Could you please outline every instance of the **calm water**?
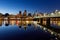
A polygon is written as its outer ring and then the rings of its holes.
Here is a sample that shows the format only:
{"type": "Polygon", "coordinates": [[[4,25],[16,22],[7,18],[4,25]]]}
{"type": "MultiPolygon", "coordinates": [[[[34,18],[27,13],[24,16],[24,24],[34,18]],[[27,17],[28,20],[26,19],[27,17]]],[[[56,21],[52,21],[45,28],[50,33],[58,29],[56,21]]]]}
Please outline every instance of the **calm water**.
{"type": "Polygon", "coordinates": [[[40,26],[36,27],[33,25],[29,25],[25,26],[27,27],[25,30],[23,25],[20,29],[18,26],[14,25],[14,26],[11,25],[7,26],[3,25],[1,26],[0,27],[0,40],[39,40],[37,39],[41,40],[39,39],[43,40],[47,40],[46,39],[50,40],[52,36],[48,33],[43,31],[41,28],[38,27],[40,26]]]}

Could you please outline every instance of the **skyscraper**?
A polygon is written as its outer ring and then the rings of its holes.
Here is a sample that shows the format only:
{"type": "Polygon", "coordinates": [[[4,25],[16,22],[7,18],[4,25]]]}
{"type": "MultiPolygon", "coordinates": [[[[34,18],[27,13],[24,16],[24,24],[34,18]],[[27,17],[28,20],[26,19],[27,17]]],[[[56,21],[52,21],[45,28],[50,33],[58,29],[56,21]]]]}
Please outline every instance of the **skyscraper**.
{"type": "Polygon", "coordinates": [[[27,12],[28,11],[24,10],[23,16],[27,16],[27,12]]]}

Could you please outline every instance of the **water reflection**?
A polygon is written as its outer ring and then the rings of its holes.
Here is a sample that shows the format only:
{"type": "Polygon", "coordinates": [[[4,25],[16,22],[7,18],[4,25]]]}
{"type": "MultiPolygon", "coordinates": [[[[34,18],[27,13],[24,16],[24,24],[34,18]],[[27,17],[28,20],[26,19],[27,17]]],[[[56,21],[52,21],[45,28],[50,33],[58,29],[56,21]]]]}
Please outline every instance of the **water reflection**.
{"type": "Polygon", "coordinates": [[[4,20],[0,20],[0,25],[2,26],[3,25],[7,26],[12,25],[12,26],[17,25],[17,27],[22,28],[24,28],[26,31],[27,27],[28,26],[32,26],[30,25],[34,23],[31,23],[34,21],[28,21],[22,20],[18,19],[20,20],[13,19],[9,20],[6,18],[4,20]]]}
{"type": "MultiPolygon", "coordinates": [[[[36,38],[38,39],[42,38],[41,39],[45,38],[43,39],[48,39],[49,38],[50,40],[50,35],[51,37],[50,33],[46,32],[46,31],[47,29],[40,26],[37,26],[36,22],[33,23],[35,23],[34,26],[32,21],[13,21],[13,20],[9,22],[11,24],[7,26],[9,27],[6,27],[5,24],[1,26],[3,27],[0,27],[0,33],[1,31],[0,36],[0,37],[3,36],[2,38],[6,38],[11,39],[9,38],[18,39],[16,40],[21,39],[22,39],[22,40],[26,38],[26,35],[28,39],[28,36],[30,40],[31,39],[33,38],[33,40],[36,38]],[[43,31],[44,29],[45,31],[45,32],[43,31]],[[43,29],[43,30],[42,31],[42,29],[43,29]]],[[[8,21],[5,21],[2,23],[8,23],[8,21]]]]}
{"type": "Polygon", "coordinates": [[[6,26],[11,25],[23,26],[27,26],[25,25],[30,24],[33,22],[31,21],[26,21],[13,19],[9,20],[5,18],[6,19],[2,20],[0,18],[0,25],[5,24],[6,26]]]}
{"type": "MultiPolygon", "coordinates": [[[[50,24],[55,26],[60,27],[60,18],[50,18],[50,24]]],[[[43,25],[47,25],[47,19],[45,18],[43,18],[42,23],[43,25]]],[[[49,20],[48,19],[48,21],[49,21],[49,20]]]]}

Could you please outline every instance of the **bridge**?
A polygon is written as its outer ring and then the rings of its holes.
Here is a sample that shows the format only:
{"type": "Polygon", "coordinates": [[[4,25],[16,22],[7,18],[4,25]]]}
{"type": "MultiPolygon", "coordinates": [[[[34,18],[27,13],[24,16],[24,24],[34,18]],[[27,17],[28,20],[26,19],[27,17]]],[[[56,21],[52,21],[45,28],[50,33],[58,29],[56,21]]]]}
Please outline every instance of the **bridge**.
{"type": "Polygon", "coordinates": [[[6,24],[12,24],[12,25],[17,24],[18,26],[21,26],[21,24],[24,24],[24,25],[28,23],[34,23],[36,25],[40,26],[42,28],[45,30],[48,29],[49,32],[51,32],[51,34],[56,33],[54,35],[57,35],[60,36],[60,12],[59,13],[43,14],[43,15],[39,15],[37,16],[36,15],[32,17],[31,16],[21,16],[20,15],[16,17],[16,15],[13,16],[13,15],[12,16],[11,15],[7,17],[4,17],[4,16],[0,17],[0,25],[2,25],[2,22],[6,23],[6,24]],[[5,22],[4,21],[5,21],[5,22]],[[32,22],[33,21],[33,22],[32,22]],[[54,27],[53,27],[54,26],[54,27]]]}
{"type": "Polygon", "coordinates": [[[59,26],[60,26],[60,11],[58,15],[58,13],[55,14],[53,13],[46,15],[45,13],[42,17],[42,15],[36,16],[33,17],[33,19],[38,21],[38,23],[50,26],[50,24],[55,24],[59,26]]]}
{"type": "Polygon", "coordinates": [[[39,25],[43,27],[44,31],[46,28],[52,31],[49,32],[52,32],[58,35],[58,33],[60,37],[60,15],[45,15],[43,16],[34,16],[33,20],[39,25]],[[44,29],[44,27],[45,27],[45,28],[44,29]]]}

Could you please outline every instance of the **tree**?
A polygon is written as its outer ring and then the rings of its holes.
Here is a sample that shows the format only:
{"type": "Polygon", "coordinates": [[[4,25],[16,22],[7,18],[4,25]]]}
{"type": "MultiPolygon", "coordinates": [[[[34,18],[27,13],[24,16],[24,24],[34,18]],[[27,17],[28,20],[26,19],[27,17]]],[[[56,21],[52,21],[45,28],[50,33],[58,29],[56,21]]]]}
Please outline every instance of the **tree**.
{"type": "Polygon", "coordinates": [[[24,10],[23,16],[27,16],[27,10],[24,10]]]}
{"type": "Polygon", "coordinates": [[[5,17],[9,16],[9,13],[5,13],[5,17]]]}
{"type": "Polygon", "coordinates": [[[1,14],[0,12],[0,16],[3,16],[2,12],[1,14]]]}

